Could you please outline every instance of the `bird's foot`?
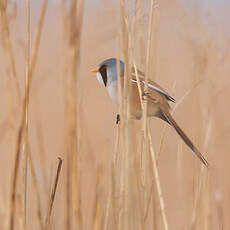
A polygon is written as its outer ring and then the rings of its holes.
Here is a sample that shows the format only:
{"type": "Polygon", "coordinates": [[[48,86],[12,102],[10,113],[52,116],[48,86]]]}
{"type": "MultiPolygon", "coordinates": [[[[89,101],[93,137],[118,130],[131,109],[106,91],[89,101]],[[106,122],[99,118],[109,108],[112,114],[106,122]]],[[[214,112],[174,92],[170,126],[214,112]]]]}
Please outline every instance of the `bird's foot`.
{"type": "Polygon", "coordinates": [[[142,94],[142,100],[145,100],[150,97],[148,92],[144,91],[142,94]]]}
{"type": "Polygon", "coordinates": [[[160,101],[157,99],[155,99],[152,97],[151,96],[149,93],[144,91],[142,94],[142,100],[149,100],[153,102],[153,103],[157,103],[160,101]]]}
{"type": "Polygon", "coordinates": [[[119,124],[120,120],[120,114],[117,114],[116,119],[116,124],[119,124]]]}

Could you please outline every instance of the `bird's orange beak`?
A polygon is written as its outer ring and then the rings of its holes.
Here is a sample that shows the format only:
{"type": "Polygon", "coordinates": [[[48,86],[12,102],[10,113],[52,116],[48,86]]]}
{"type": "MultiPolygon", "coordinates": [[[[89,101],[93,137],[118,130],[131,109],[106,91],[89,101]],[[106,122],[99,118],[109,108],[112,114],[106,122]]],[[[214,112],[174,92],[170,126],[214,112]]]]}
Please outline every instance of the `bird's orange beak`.
{"type": "Polygon", "coordinates": [[[91,72],[95,72],[95,73],[99,72],[98,68],[95,68],[91,70],[91,72]]]}

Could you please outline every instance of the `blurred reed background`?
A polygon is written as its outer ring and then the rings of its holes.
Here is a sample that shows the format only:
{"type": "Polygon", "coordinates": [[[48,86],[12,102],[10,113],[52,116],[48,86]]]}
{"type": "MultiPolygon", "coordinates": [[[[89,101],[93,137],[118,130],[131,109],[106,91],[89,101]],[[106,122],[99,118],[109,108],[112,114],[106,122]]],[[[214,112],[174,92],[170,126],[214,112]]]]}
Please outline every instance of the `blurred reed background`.
{"type": "MultiPolygon", "coordinates": [[[[229,229],[229,191],[228,166],[230,159],[228,152],[229,146],[228,140],[230,122],[228,118],[229,76],[230,71],[229,60],[230,29],[228,24],[230,4],[224,0],[201,1],[169,0],[153,1],[149,0],[119,1],[94,0],[90,1],[78,0],[28,0],[24,1],[0,0],[0,104],[0,148],[1,152],[0,171],[0,229],[115,229],[190,229],[194,230],[229,229]],[[106,92],[90,71],[102,60],[116,56],[146,72],[149,79],[153,79],[176,98],[177,102],[173,108],[174,117],[208,159],[211,166],[209,170],[205,169],[184,144],[172,128],[157,119],[150,119],[143,118],[141,122],[129,120],[129,83],[126,87],[126,96],[120,108],[112,103],[106,92]],[[123,116],[120,125],[115,124],[117,111],[123,116]]],[[[127,76],[130,70],[126,68],[127,76]]]]}

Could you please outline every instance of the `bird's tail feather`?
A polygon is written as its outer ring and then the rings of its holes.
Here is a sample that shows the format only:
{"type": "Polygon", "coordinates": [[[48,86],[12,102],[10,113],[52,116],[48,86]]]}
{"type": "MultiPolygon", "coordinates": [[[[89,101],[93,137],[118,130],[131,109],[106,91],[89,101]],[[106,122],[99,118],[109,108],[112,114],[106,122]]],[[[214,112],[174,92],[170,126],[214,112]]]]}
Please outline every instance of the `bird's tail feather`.
{"type": "Polygon", "coordinates": [[[168,111],[161,111],[161,113],[162,119],[166,120],[171,126],[173,126],[176,131],[183,140],[188,147],[190,147],[190,148],[193,152],[207,168],[209,165],[209,163],[208,162],[192,142],[179,126],[168,111]]]}

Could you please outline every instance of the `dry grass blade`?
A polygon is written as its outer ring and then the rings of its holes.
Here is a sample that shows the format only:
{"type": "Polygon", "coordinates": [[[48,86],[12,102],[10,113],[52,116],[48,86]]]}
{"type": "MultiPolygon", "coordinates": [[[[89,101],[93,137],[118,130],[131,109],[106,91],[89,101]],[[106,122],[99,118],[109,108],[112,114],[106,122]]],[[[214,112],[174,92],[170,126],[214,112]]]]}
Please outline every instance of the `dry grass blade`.
{"type": "Polygon", "coordinates": [[[55,196],[57,188],[58,183],[61,170],[63,161],[60,157],[58,159],[59,161],[57,169],[55,178],[54,183],[51,194],[49,203],[48,210],[46,218],[45,229],[48,230],[50,226],[50,222],[53,206],[55,198],[55,196]]]}

